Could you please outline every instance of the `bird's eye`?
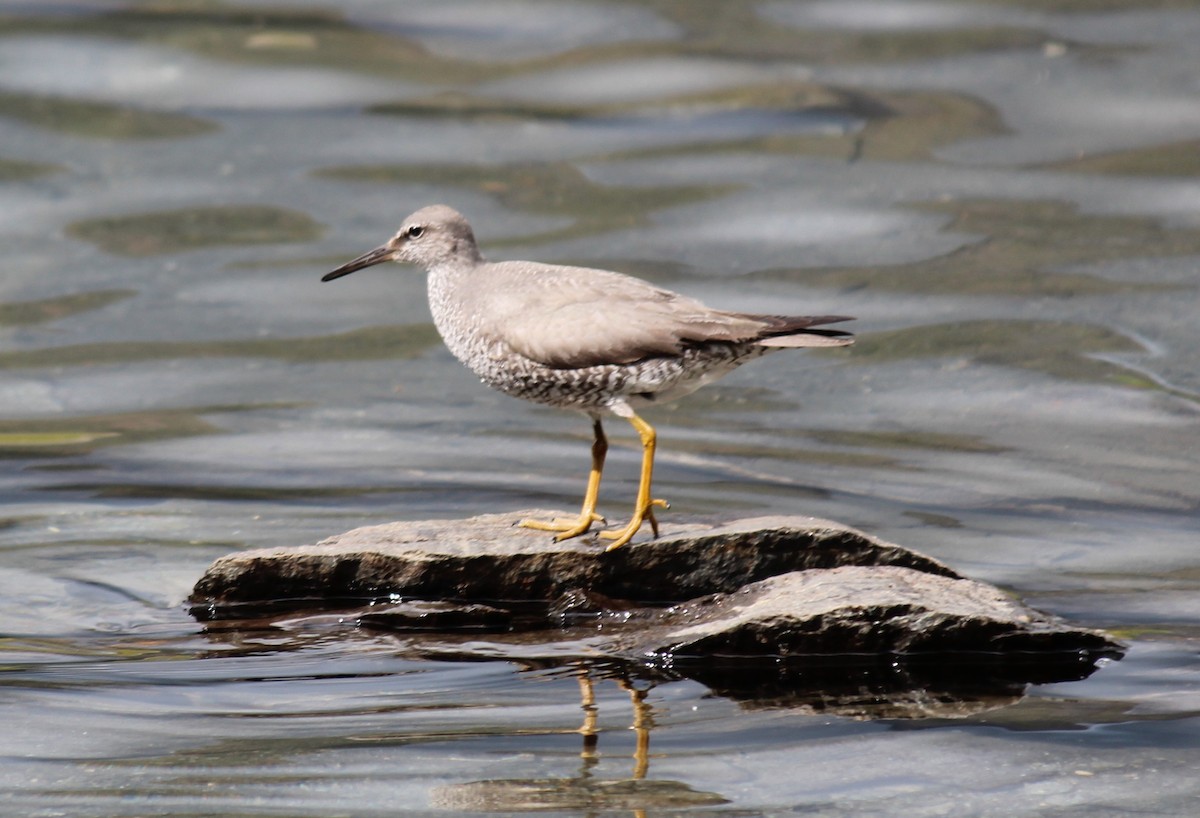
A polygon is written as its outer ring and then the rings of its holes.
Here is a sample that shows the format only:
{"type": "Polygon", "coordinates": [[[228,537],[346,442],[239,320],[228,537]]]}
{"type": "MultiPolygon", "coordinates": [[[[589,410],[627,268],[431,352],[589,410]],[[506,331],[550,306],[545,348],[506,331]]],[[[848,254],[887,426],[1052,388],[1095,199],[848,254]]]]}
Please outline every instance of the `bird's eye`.
{"type": "Polygon", "coordinates": [[[424,228],[418,225],[414,225],[408,228],[407,233],[408,238],[413,239],[418,239],[424,234],[424,228]]]}

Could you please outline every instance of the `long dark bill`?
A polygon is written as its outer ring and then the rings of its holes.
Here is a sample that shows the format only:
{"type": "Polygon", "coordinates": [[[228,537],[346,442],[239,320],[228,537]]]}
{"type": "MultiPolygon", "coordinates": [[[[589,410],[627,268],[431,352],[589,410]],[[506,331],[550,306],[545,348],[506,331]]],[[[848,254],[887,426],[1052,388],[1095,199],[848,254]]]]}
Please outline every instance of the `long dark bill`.
{"type": "Polygon", "coordinates": [[[327,282],[339,278],[361,269],[390,260],[392,251],[386,244],[368,252],[352,260],[323,276],[320,281],[327,282]]]}

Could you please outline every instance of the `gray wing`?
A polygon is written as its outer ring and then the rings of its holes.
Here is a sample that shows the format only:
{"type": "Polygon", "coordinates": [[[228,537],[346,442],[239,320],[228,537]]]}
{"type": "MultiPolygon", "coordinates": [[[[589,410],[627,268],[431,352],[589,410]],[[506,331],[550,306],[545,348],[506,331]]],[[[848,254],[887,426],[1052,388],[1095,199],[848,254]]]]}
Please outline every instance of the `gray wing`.
{"type": "Polygon", "coordinates": [[[487,334],[528,358],[553,368],[578,368],[596,365],[630,363],[647,357],[679,354],[690,342],[755,340],[767,325],[756,318],[711,309],[697,301],[631,277],[606,271],[518,262],[503,262],[490,265],[485,280],[478,283],[487,290],[475,294],[479,318],[486,326],[487,334]]]}

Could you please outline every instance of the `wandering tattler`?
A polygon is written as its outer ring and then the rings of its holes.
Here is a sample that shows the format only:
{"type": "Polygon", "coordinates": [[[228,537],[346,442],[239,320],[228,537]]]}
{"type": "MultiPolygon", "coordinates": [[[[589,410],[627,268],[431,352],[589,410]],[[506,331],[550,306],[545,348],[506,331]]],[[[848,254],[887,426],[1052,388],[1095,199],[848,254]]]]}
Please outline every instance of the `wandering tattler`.
{"type": "Polygon", "coordinates": [[[480,253],[471,227],[461,214],[441,204],[412,213],[389,241],[324,275],[325,282],[385,261],[417,264],[428,270],[428,295],[434,323],[451,352],[485,383],[509,395],[539,403],[587,413],[593,420],[592,464],[582,508],[577,519],[523,520],[524,527],[557,532],[556,542],[584,534],[604,519],[595,511],[607,444],[600,416],[607,411],[630,422],[640,436],[643,454],[637,497],[630,522],[618,531],[602,531],[610,550],[628,543],[646,520],[658,536],[654,508],[668,505],[650,494],[656,432],[633,408],[680,398],[772,349],[843,346],[852,343],[851,333],[819,327],[852,319],[841,316],[781,316],[736,313],[712,309],[697,301],[628,276],[610,271],[520,261],[487,262],[480,253]]]}

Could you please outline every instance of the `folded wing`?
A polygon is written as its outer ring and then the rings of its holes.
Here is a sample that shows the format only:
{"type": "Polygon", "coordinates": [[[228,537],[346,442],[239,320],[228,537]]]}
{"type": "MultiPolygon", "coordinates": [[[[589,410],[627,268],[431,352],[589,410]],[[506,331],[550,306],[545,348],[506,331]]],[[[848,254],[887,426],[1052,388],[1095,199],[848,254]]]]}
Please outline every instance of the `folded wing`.
{"type": "Polygon", "coordinates": [[[739,314],[711,309],[695,300],[618,273],[580,268],[563,268],[523,262],[493,264],[488,276],[503,278],[504,282],[490,281],[478,301],[480,316],[498,340],[525,357],[554,368],[579,368],[607,364],[626,364],[648,358],[679,355],[688,347],[710,343],[756,342],[769,347],[842,346],[851,342],[849,333],[812,327],[851,319],[838,316],[795,317],[739,314]]]}

